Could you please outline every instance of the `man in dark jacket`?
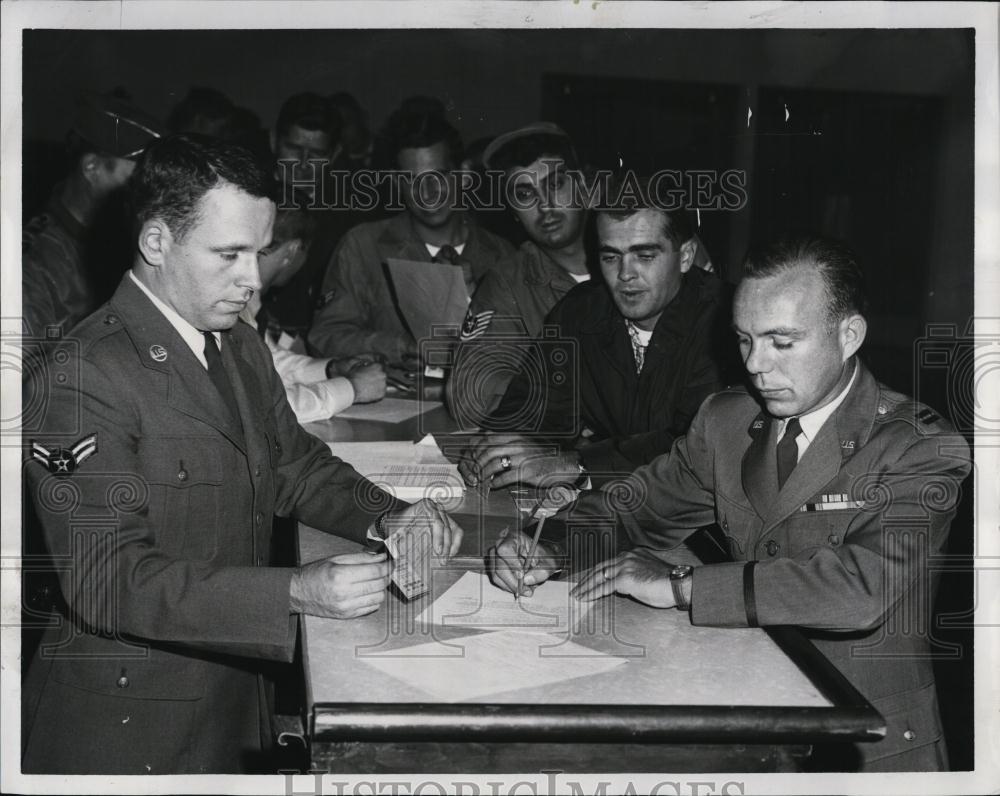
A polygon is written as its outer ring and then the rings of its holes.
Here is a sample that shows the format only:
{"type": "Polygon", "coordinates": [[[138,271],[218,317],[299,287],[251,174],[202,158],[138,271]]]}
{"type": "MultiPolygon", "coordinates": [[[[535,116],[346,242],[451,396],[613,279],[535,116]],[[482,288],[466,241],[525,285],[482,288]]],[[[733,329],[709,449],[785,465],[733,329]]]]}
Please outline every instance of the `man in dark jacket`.
{"type": "Polygon", "coordinates": [[[630,471],[668,450],[674,438],[684,433],[703,399],[723,386],[721,366],[727,303],[723,284],[708,272],[692,267],[696,248],[690,223],[685,216],[648,205],[619,211],[603,210],[596,215],[602,280],[577,285],[555,306],[500,403],[485,426],[487,430],[517,433],[485,435],[472,446],[461,467],[470,483],[490,482],[495,488],[518,482],[538,485],[567,482],[582,488],[630,471]]]}

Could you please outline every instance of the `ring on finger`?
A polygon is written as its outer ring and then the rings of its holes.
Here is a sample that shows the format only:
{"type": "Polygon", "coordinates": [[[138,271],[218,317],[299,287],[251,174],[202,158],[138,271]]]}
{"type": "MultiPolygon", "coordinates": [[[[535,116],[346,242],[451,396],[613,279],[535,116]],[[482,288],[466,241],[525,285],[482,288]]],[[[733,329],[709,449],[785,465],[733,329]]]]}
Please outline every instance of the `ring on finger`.
{"type": "Polygon", "coordinates": [[[500,463],[501,467],[505,470],[509,470],[512,465],[510,457],[508,455],[503,455],[500,459],[500,463]]]}

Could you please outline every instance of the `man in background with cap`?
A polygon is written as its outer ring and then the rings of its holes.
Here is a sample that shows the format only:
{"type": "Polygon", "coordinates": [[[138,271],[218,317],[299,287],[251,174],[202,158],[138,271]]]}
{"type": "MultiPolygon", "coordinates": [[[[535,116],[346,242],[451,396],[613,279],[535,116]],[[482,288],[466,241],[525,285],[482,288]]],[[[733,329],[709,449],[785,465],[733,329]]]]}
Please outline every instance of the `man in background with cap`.
{"type": "MultiPolygon", "coordinates": [[[[463,427],[477,426],[495,410],[517,368],[512,358],[518,340],[538,337],[549,312],[573,287],[591,278],[585,232],[588,214],[586,197],[594,193],[584,182],[580,161],[571,138],[555,123],[539,121],[498,136],[487,145],[482,157],[486,169],[502,172],[509,210],[528,238],[510,259],[485,275],[471,301],[445,393],[450,412],[463,427]]],[[[692,265],[708,272],[713,269],[705,247],[694,233],[691,237],[692,265]]]]}
{"type": "Polygon", "coordinates": [[[471,300],[445,393],[449,410],[462,426],[476,426],[496,408],[514,373],[513,363],[502,352],[514,353],[512,343],[539,335],[546,315],[572,287],[590,278],[584,244],[584,231],[588,211],[581,200],[579,162],[571,140],[556,124],[540,122],[497,136],[482,153],[486,169],[503,171],[509,208],[529,239],[499,267],[485,274],[471,300]]]}
{"type": "Polygon", "coordinates": [[[114,284],[129,263],[96,262],[91,247],[90,233],[111,196],[125,186],[135,166],[135,159],[150,142],[161,136],[163,130],[158,123],[123,99],[113,96],[88,94],[80,99],[76,120],[68,136],[72,169],[63,181],[55,187],[44,212],[30,220],[24,227],[22,271],[23,330],[26,336],[45,337],[48,327],[57,327],[64,335],[108,297],[101,294],[101,285],[114,284]]]}

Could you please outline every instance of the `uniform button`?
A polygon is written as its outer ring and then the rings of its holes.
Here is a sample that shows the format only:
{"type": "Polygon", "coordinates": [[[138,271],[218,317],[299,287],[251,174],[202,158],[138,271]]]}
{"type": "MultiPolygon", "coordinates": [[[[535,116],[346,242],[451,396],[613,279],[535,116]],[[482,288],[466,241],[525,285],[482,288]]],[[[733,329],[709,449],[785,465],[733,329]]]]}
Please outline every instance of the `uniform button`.
{"type": "Polygon", "coordinates": [[[728,522],[725,518],[722,523],[722,527],[723,529],[728,531],[729,529],[728,522]]]}
{"type": "Polygon", "coordinates": [[[116,683],[119,688],[127,688],[129,685],[129,679],[123,674],[117,681],[116,683]]]}
{"type": "Polygon", "coordinates": [[[261,512],[257,512],[255,519],[257,524],[260,525],[262,524],[263,516],[261,512]]]}
{"type": "Polygon", "coordinates": [[[255,476],[258,477],[261,475],[261,468],[258,464],[255,468],[255,476]]]}
{"type": "Polygon", "coordinates": [[[275,449],[276,453],[280,456],[282,452],[282,448],[281,443],[276,441],[275,444],[275,449]]]}
{"type": "Polygon", "coordinates": [[[765,548],[766,552],[772,557],[776,555],[780,549],[780,545],[774,540],[770,540],[766,543],[765,548]]]}
{"type": "Polygon", "coordinates": [[[188,472],[184,469],[180,469],[177,474],[177,479],[182,482],[187,480],[188,476],[188,472]]]}
{"type": "Polygon", "coordinates": [[[908,741],[913,741],[916,737],[916,733],[911,730],[906,730],[903,734],[904,739],[908,741]]]}
{"type": "Polygon", "coordinates": [[[877,406],[877,413],[880,415],[884,415],[886,414],[888,410],[886,406],[887,405],[881,404],[877,406]]]}
{"type": "Polygon", "coordinates": [[[118,323],[118,316],[110,314],[105,317],[104,322],[107,325],[113,325],[118,323]]]}
{"type": "Polygon", "coordinates": [[[835,546],[840,544],[840,540],[839,536],[835,534],[831,534],[828,538],[828,540],[831,545],[835,546]]]}

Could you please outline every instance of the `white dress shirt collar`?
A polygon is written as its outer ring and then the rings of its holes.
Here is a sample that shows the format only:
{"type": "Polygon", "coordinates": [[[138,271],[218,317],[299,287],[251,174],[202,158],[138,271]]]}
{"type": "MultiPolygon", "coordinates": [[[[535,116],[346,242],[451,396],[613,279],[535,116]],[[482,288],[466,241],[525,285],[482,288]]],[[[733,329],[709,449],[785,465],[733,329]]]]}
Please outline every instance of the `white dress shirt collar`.
{"type": "MultiPolygon", "coordinates": [[[[851,378],[848,383],[835,399],[819,408],[798,417],[802,431],[797,440],[800,458],[807,447],[815,438],[819,431],[827,420],[836,410],[844,400],[854,384],[858,371],[858,364],[856,360],[851,378]]],[[[780,440],[784,433],[785,427],[791,418],[784,418],[779,425],[777,439],[780,440]]]]}

